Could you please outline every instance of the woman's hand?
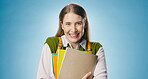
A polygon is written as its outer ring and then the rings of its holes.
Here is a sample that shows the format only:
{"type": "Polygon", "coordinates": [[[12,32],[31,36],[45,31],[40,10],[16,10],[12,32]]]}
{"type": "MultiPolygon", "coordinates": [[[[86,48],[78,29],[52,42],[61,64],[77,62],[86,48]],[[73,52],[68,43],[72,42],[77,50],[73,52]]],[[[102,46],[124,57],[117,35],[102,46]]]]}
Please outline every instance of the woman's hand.
{"type": "MultiPolygon", "coordinates": [[[[88,79],[88,78],[91,74],[91,72],[87,73],[82,79],[88,79]]],[[[52,79],[50,76],[49,79],[52,79]]]]}
{"type": "Polygon", "coordinates": [[[52,79],[50,76],[49,79],[52,79]]]}
{"type": "Polygon", "coordinates": [[[88,79],[88,78],[91,74],[91,72],[87,73],[82,79],[88,79]]]}

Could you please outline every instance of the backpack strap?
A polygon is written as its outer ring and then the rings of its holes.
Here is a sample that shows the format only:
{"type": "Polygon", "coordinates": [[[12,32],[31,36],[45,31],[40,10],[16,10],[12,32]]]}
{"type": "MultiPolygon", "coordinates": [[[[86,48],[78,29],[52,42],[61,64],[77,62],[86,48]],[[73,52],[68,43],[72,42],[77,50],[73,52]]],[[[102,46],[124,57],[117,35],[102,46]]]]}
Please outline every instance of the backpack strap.
{"type": "Polygon", "coordinates": [[[58,53],[58,50],[61,49],[62,45],[62,41],[61,37],[57,37],[59,38],[59,42],[58,47],[56,53],[58,53]]]}
{"type": "Polygon", "coordinates": [[[91,51],[91,43],[89,41],[88,44],[87,51],[91,51]]]}

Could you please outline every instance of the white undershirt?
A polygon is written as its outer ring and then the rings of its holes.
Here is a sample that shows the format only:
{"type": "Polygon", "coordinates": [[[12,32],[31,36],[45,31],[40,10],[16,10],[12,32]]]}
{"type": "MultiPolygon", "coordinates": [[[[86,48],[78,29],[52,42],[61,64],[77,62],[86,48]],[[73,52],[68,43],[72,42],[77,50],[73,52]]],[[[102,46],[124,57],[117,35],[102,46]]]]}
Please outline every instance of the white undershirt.
{"type": "MultiPolygon", "coordinates": [[[[47,43],[45,43],[45,45],[43,47],[42,53],[40,59],[38,70],[37,75],[37,79],[49,79],[49,77],[52,77],[50,78],[55,79],[55,77],[53,73],[52,62],[52,56],[51,51],[47,43]]],[[[107,71],[106,64],[105,55],[103,47],[100,47],[96,54],[98,56],[97,61],[96,67],[94,71],[94,78],[92,79],[107,79],[107,71]]],[[[65,47],[69,44],[70,46],[70,44],[67,40],[64,34],[62,37],[61,35],[62,42],[64,47],[65,47]]],[[[77,47],[78,50],[79,46],[80,44],[85,50],[86,44],[86,40],[82,40],[81,42],[77,47]]]]}

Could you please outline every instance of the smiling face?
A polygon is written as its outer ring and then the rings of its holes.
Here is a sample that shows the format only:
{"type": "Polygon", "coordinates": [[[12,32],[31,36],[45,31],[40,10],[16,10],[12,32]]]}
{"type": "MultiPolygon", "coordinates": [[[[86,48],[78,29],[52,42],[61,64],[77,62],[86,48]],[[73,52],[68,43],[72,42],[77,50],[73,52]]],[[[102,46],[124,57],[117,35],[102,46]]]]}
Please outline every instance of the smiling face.
{"type": "Polygon", "coordinates": [[[64,16],[63,21],[63,23],[61,23],[62,27],[62,28],[64,31],[64,33],[69,43],[74,43],[75,44],[79,43],[79,42],[81,39],[84,33],[84,26],[83,28],[84,24],[83,22],[82,24],[82,17],[81,16],[71,12],[69,13],[68,13],[64,16]]]}

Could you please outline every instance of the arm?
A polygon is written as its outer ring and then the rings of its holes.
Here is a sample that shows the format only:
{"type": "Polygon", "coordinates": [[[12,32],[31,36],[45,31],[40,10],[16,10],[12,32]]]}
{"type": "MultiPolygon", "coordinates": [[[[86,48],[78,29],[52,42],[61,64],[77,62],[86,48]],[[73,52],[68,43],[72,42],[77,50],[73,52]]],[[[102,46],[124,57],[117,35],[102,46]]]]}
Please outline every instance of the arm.
{"type": "MultiPolygon", "coordinates": [[[[92,79],[107,79],[107,71],[106,64],[105,55],[103,47],[100,47],[97,53],[96,52],[97,57],[98,55],[97,62],[94,73],[94,78],[92,79]]],[[[88,79],[88,78],[91,74],[92,73],[88,73],[81,79],[88,79]]]]}
{"type": "Polygon", "coordinates": [[[97,57],[98,55],[97,62],[94,72],[94,78],[92,79],[107,79],[107,71],[106,64],[105,55],[103,47],[100,47],[97,53],[96,52],[97,57]]]}
{"type": "Polygon", "coordinates": [[[42,53],[40,59],[38,70],[37,75],[37,79],[49,79],[50,76],[52,79],[55,79],[54,76],[53,72],[51,71],[53,71],[52,66],[52,56],[51,51],[48,45],[49,44],[45,44],[43,48],[42,53]]]}

